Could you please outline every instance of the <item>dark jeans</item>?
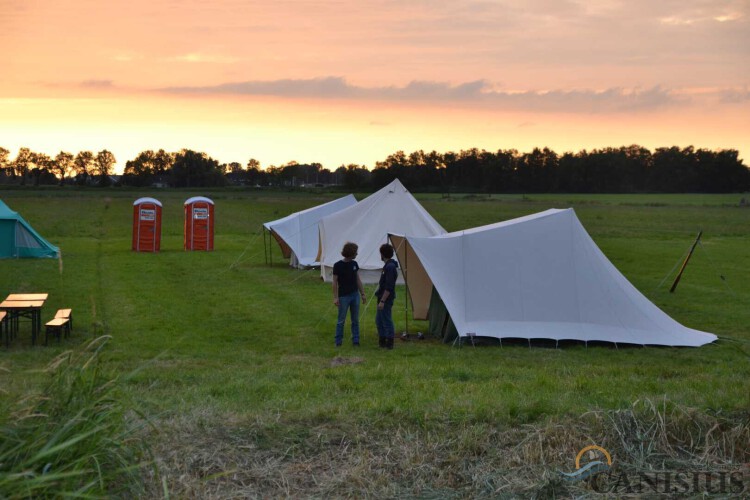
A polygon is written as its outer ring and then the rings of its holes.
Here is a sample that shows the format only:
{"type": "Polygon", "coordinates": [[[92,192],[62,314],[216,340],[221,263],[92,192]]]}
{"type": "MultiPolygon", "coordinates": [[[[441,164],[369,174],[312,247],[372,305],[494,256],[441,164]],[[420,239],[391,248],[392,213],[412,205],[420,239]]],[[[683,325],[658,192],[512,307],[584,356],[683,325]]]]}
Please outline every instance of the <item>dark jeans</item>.
{"type": "Polygon", "coordinates": [[[378,308],[375,317],[375,321],[379,337],[388,338],[394,338],[395,334],[395,327],[392,318],[392,313],[393,301],[389,301],[385,302],[382,310],[378,308]]]}
{"type": "Polygon", "coordinates": [[[359,343],[359,319],[360,297],[359,292],[355,291],[353,293],[339,297],[338,317],[335,335],[335,345],[341,345],[343,340],[343,333],[347,312],[351,308],[351,323],[352,341],[355,345],[359,343]]]}

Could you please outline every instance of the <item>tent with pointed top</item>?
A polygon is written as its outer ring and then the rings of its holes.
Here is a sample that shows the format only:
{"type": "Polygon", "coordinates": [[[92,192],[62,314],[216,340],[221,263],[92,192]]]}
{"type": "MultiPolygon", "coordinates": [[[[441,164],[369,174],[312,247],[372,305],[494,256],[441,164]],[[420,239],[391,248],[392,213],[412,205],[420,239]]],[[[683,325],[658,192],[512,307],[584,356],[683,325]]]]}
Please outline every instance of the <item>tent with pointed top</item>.
{"type": "Polygon", "coordinates": [[[340,253],[345,243],[354,242],[359,246],[359,253],[356,259],[360,269],[359,274],[364,283],[374,283],[378,281],[383,264],[380,259],[379,246],[388,241],[388,233],[407,234],[417,236],[432,236],[445,233],[445,231],[411,194],[397,178],[388,185],[351,207],[342,210],[321,219],[319,223],[320,239],[320,246],[317,259],[321,265],[321,276],[326,281],[331,281],[333,264],[342,258],[340,253]]]}
{"type": "Polygon", "coordinates": [[[494,224],[432,237],[390,235],[397,250],[412,301],[414,317],[418,319],[438,318],[461,337],[476,337],[593,341],[642,345],[699,346],[715,341],[715,335],[685,327],[670,317],[639,292],[611,263],[588,234],[572,209],[551,209],[546,211],[494,224]],[[450,324],[442,314],[429,311],[442,303],[450,316],[450,324]]]}
{"type": "Polygon", "coordinates": [[[57,258],[59,254],[59,248],[52,245],[40,235],[16,212],[11,209],[0,199],[0,258],[57,258]]]}
{"type": "Polygon", "coordinates": [[[269,231],[281,248],[284,257],[290,259],[290,267],[310,267],[319,265],[317,258],[319,243],[319,235],[318,224],[321,218],[332,214],[356,204],[358,200],[350,194],[344,197],[291,214],[283,218],[263,224],[264,228],[269,231]]]}

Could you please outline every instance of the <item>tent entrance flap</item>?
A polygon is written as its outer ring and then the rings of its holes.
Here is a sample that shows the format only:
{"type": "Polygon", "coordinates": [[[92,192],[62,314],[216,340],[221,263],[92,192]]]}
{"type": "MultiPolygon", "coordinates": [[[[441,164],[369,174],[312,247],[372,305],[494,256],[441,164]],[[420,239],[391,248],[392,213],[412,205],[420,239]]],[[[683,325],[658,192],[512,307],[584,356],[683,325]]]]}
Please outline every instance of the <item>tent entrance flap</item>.
{"type": "Polygon", "coordinates": [[[432,290],[428,315],[429,325],[429,333],[433,336],[442,339],[444,343],[452,343],[458,336],[458,332],[443,301],[435,287],[432,290]]]}
{"type": "Polygon", "coordinates": [[[275,239],[281,249],[283,257],[288,259],[291,258],[292,253],[292,249],[282,237],[275,231],[271,228],[270,233],[275,239]]]}

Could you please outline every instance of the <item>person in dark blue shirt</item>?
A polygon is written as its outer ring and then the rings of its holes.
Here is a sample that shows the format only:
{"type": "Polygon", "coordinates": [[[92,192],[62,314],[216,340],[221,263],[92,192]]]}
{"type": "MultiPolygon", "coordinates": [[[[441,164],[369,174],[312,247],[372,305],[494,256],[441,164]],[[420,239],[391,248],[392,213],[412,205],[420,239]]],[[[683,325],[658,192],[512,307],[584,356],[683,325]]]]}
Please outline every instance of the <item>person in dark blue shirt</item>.
{"type": "Polygon", "coordinates": [[[378,303],[375,320],[379,338],[379,347],[393,350],[395,329],[392,317],[392,309],[395,297],[395,287],[398,276],[398,263],[393,259],[394,248],[388,243],[381,245],[379,251],[384,264],[380,277],[378,289],[375,294],[378,299],[378,303]]]}
{"type": "Polygon", "coordinates": [[[338,317],[335,334],[335,347],[341,347],[343,340],[343,333],[347,312],[351,310],[351,324],[352,342],[354,346],[359,346],[360,341],[359,334],[359,315],[360,297],[363,304],[366,299],[364,288],[358,274],[359,266],[355,260],[358,250],[358,245],[348,241],[344,246],[341,253],[344,258],[335,263],[333,267],[332,290],[335,304],[338,308],[338,317]]]}

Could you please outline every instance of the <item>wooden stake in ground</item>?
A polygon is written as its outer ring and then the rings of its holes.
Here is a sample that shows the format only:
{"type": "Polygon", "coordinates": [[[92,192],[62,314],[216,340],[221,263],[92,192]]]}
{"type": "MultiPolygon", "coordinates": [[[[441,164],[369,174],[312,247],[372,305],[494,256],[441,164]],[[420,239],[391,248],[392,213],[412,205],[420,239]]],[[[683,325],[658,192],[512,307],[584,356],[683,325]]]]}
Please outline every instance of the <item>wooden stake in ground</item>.
{"type": "Polygon", "coordinates": [[[688,263],[696,247],[699,242],[702,235],[702,229],[698,235],[692,246],[681,267],[670,289],[670,293],[674,292],[688,263]]]}

